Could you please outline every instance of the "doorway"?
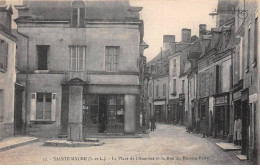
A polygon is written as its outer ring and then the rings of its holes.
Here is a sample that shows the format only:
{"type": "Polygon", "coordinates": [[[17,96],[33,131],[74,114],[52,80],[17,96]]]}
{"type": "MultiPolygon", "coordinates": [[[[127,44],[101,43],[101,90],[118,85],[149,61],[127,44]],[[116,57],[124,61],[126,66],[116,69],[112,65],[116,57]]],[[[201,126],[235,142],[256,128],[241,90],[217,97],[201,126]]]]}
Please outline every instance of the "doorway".
{"type": "Polygon", "coordinates": [[[249,135],[248,136],[249,132],[248,130],[249,122],[248,124],[249,116],[249,107],[248,107],[249,105],[248,100],[244,100],[246,101],[242,101],[242,112],[241,110],[242,118],[242,141],[241,154],[243,155],[247,155],[248,157],[249,145],[249,137],[248,139],[249,135]]]}
{"type": "Polygon", "coordinates": [[[99,127],[98,131],[99,133],[103,133],[106,132],[107,124],[107,100],[106,96],[102,95],[100,96],[99,97],[99,116],[98,114],[99,122],[99,127]]]}
{"type": "Polygon", "coordinates": [[[16,85],[15,88],[15,99],[14,116],[14,133],[15,137],[17,135],[21,135],[23,132],[23,127],[22,112],[23,96],[23,90],[24,90],[22,86],[16,85]]]}

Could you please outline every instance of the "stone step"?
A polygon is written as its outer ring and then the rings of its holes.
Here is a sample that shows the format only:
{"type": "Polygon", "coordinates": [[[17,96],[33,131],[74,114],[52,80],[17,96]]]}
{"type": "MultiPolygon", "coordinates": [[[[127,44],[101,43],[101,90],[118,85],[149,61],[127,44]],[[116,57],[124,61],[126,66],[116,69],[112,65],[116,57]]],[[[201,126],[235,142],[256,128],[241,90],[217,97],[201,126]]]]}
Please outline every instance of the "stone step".
{"type": "Polygon", "coordinates": [[[224,151],[234,151],[241,150],[241,146],[236,146],[232,143],[220,142],[221,143],[217,143],[215,144],[219,147],[224,151]]]}
{"type": "Polygon", "coordinates": [[[82,141],[87,142],[99,142],[99,139],[95,138],[86,138],[82,141]]]}
{"type": "Polygon", "coordinates": [[[245,155],[236,155],[236,156],[240,161],[244,161],[247,160],[247,156],[245,155]]]}

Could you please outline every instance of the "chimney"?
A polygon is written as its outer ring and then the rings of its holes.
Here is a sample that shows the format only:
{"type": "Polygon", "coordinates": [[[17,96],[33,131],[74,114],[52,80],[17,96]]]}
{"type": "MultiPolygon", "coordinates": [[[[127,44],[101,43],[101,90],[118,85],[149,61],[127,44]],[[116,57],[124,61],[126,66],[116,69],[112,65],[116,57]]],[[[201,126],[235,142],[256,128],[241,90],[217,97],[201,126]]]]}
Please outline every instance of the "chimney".
{"type": "Polygon", "coordinates": [[[182,42],[191,43],[191,29],[183,28],[182,31],[182,42]]]}
{"type": "Polygon", "coordinates": [[[167,50],[171,48],[174,44],[175,40],[175,35],[164,35],[163,38],[163,50],[167,50]]]}
{"type": "Polygon", "coordinates": [[[201,39],[202,35],[206,35],[206,24],[200,24],[199,27],[199,36],[201,39]]]}

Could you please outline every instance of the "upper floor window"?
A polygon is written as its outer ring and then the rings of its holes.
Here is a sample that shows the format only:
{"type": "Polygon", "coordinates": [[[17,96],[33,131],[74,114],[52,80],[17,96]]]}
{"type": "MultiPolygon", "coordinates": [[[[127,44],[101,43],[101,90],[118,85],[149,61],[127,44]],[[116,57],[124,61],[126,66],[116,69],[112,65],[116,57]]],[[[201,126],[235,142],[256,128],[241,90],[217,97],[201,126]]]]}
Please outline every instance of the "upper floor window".
{"type": "Polygon", "coordinates": [[[72,27],[84,27],[85,10],[85,3],[82,1],[74,1],[72,4],[72,19],[71,23],[72,27]]]}
{"type": "Polygon", "coordinates": [[[186,92],[185,91],[185,80],[182,80],[182,93],[186,92]]]}
{"type": "Polygon", "coordinates": [[[159,95],[159,85],[157,85],[156,88],[156,97],[160,96],[159,95]]]}
{"type": "Polygon", "coordinates": [[[37,48],[38,62],[38,70],[48,70],[48,58],[49,50],[50,46],[48,45],[37,45],[36,48],[37,48]]]}
{"type": "Polygon", "coordinates": [[[250,47],[251,43],[250,40],[251,42],[251,29],[249,26],[248,31],[248,44],[247,48],[248,46],[247,50],[248,48],[247,55],[247,67],[245,68],[249,69],[250,63],[250,51],[251,45],[250,47]]]}
{"type": "Polygon", "coordinates": [[[173,74],[176,74],[177,70],[176,72],[176,59],[174,59],[173,62],[173,74]]]}
{"type": "Polygon", "coordinates": [[[173,93],[175,93],[176,95],[177,92],[176,79],[177,78],[173,79],[173,93]]]}
{"type": "Polygon", "coordinates": [[[118,71],[119,58],[120,52],[120,47],[118,46],[107,46],[105,50],[106,50],[106,71],[113,72],[118,71]]]}
{"type": "Polygon", "coordinates": [[[3,40],[0,40],[0,70],[2,70],[6,71],[8,67],[8,43],[3,40]]]}
{"type": "Polygon", "coordinates": [[[163,96],[167,95],[166,94],[166,84],[164,82],[163,87],[163,96]]]}
{"type": "Polygon", "coordinates": [[[258,18],[259,17],[255,18],[255,21],[254,26],[255,24],[254,31],[254,62],[256,66],[256,64],[258,53],[258,18]]]}
{"type": "Polygon", "coordinates": [[[86,46],[70,46],[70,70],[75,71],[84,71],[85,69],[86,52],[86,46]]]}

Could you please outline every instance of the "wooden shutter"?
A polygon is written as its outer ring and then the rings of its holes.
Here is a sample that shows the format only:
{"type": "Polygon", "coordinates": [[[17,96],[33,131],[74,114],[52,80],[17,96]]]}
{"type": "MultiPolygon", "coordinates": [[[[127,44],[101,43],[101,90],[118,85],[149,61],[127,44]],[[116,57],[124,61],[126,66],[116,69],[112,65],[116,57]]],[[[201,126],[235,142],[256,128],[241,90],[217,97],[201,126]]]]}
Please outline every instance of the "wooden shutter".
{"type": "Polygon", "coordinates": [[[80,24],[79,22],[80,27],[84,27],[85,11],[85,8],[80,8],[80,17],[79,15],[80,19],[80,24]]]}
{"type": "Polygon", "coordinates": [[[55,117],[56,119],[55,115],[56,117],[56,101],[57,97],[56,96],[57,94],[56,93],[52,93],[52,97],[51,108],[51,121],[55,121],[55,117]]]}
{"type": "Polygon", "coordinates": [[[31,96],[31,101],[30,116],[30,120],[33,121],[36,119],[36,105],[37,97],[37,93],[32,93],[31,96]]]}
{"type": "Polygon", "coordinates": [[[77,25],[78,12],[78,8],[73,8],[72,11],[72,19],[71,23],[72,27],[76,27],[77,25]]]}

